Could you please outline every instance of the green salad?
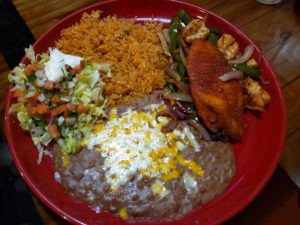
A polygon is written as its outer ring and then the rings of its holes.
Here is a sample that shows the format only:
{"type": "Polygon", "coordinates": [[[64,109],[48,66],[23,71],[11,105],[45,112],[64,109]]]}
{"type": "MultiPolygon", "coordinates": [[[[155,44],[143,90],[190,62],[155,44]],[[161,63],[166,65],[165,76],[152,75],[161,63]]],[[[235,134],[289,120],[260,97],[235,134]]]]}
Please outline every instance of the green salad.
{"type": "Polygon", "coordinates": [[[110,76],[110,69],[109,64],[97,64],[89,61],[89,58],[83,58],[76,56],[65,54],[56,49],[51,49],[46,53],[37,56],[31,46],[26,50],[26,56],[30,62],[28,65],[21,64],[13,69],[8,77],[9,81],[13,84],[12,95],[16,102],[11,105],[10,112],[16,115],[21,127],[30,133],[34,144],[40,152],[39,163],[44,152],[50,153],[46,149],[54,143],[59,144],[65,154],[76,153],[82,146],[82,139],[91,134],[91,128],[99,119],[107,117],[104,110],[105,102],[102,93],[104,84],[101,80],[101,73],[110,76]]]}

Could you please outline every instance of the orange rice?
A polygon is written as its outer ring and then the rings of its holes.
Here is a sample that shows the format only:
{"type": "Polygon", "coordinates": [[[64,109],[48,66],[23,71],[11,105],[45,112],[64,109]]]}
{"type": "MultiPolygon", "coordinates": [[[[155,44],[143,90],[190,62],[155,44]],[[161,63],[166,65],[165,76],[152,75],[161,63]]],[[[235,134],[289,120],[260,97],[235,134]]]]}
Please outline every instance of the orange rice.
{"type": "Polygon", "coordinates": [[[150,93],[155,89],[161,89],[165,86],[164,69],[168,63],[168,59],[164,54],[157,32],[161,32],[162,28],[162,24],[151,22],[143,24],[136,23],[133,19],[119,19],[115,17],[100,18],[102,12],[96,11],[90,14],[84,13],[80,22],[67,29],[63,30],[61,39],[56,43],[56,47],[66,53],[82,56],[91,56],[93,61],[100,63],[109,63],[112,70],[112,77],[102,77],[105,83],[104,94],[107,97],[108,105],[114,105],[119,102],[129,102],[133,99],[150,93]]]}

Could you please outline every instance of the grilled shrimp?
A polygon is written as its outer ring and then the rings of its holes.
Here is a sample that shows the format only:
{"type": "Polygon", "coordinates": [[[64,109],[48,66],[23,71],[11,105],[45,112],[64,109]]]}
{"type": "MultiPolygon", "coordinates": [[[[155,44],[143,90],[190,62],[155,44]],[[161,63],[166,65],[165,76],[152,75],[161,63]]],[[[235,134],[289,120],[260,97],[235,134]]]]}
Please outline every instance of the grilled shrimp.
{"type": "Polygon", "coordinates": [[[256,60],[252,58],[253,59],[248,60],[246,63],[247,66],[253,68],[257,68],[258,66],[258,64],[256,60]]]}
{"type": "Polygon", "coordinates": [[[260,111],[264,111],[265,107],[266,107],[270,100],[270,96],[261,86],[258,82],[249,77],[248,76],[245,82],[244,87],[248,95],[247,104],[250,109],[252,109],[260,111]]]}
{"type": "Polygon", "coordinates": [[[183,29],[181,34],[183,39],[188,43],[191,43],[193,40],[198,39],[205,39],[208,37],[209,31],[209,30],[205,25],[204,21],[203,21],[199,19],[194,19],[183,29]]]}
{"type": "Polygon", "coordinates": [[[239,46],[235,39],[232,35],[224,33],[219,39],[217,43],[217,48],[218,46],[219,51],[221,51],[226,59],[228,60],[232,59],[236,57],[239,51],[239,46]]]}

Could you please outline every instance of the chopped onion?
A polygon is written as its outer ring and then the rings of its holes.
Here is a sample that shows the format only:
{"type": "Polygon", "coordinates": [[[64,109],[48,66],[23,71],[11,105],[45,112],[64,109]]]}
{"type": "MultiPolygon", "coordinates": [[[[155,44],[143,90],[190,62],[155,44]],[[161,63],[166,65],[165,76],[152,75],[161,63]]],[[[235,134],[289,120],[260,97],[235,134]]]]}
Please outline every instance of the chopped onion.
{"type": "Polygon", "coordinates": [[[178,125],[178,121],[173,119],[169,122],[169,123],[161,128],[161,131],[164,133],[168,133],[174,131],[174,130],[177,126],[178,125]]]}
{"type": "Polygon", "coordinates": [[[163,96],[164,98],[169,99],[175,100],[177,101],[192,102],[193,102],[193,101],[192,97],[188,94],[184,93],[174,93],[166,92],[168,93],[164,93],[163,96]]]}
{"type": "Polygon", "coordinates": [[[50,116],[46,118],[47,123],[49,124],[53,124],[54,120],[54,117],[52,116],[50,116]]]}
{"type": "Polygon", "coordinates": [[[195,110],[186,108],[186,107],[181,104],[181,102],[177,101],[176,100],[176,104],[179,110],[184,113],[187,114],[194,114],[197,112],[195,110]]]}
{"type": "Polygon", "coordinates": [[[266,80],[261,76],[259,76],[259,78],[262,84],[267,85],[271,84],[270,83],[270,81],[266,80]]]}
{"type": "Polygon", "coordinates": [[[187,116],[183,113],[178,110],[173,106],[171,104],[169,100],[164,98],[163,99],[163,100],[165,104],[168,108],[170,112],[170,115],[174,118],[178,120],[186,120],[187,118],[187,116]]]}
{"type": "Polygon", "coordinates": [[[59,145],[61,147],[65,145],[65,143],[64,139],[60,138],[57,140],[57,142],[59,145]]]}
{"type": "Polygon", "coordinates": [[[39,152],[37,162],[37,164],[40,164],[42,160],[44,152],[43,149],[44,148],[40,146],[42,145],[38,145],[36,146],[39,152]]]}
{"type": "Polygon", "coordinates": [[[60,96],[61,101],[66,102],[70,102],[70,96],[60,96]]]}
{"type": "Polygon", "coordinates": [[[46,99],[45,95],[43,93],[39,95],[38,98],[38,99],[41,103],[45,101],[46,99]]]}
{"type": "Polygon", "coordinates": [[[35,74],[36,75],[38,79],[42,80],[46,80],[46,77],[45,72],[42,68],[41,70],[36,71],[35,74]]]}
{"type": "Polygon", "coordinates": [[[188,53],[188,47],[182,37],[180,37],[179,40],[181,42],[179,42],[182,48],[187,55],[188,53]]]}
{"type": "Polygon", "coordinates": [[[167,75],[172,79],[174,80],[181,81],[181,76],[174,70],[173,70],[169,67],[167,67],[166,70],[167,75]]]}
{"type": "Polygon", "coordinates": [[[55,172],[54,175],[55,181],[59,183],[61,183],[61,177],[59,173],[57,172],[55,172]]]}
{"type": "Polygon", "coordinates": [[[242,79],[243,77],[243,72],[241,71],[231,71],[229,72],[224,74],[220,76],[219,75],[219,79],[225,82],[233,79],[242,79]]]}
{"type": "Polygon", "coordinates": [[[44,130],[40,127],[35,127],[30,130],[32,135],[35,136],[39,136],[43,134],[44,132],[44,130]]]}
{"type": "Polygon", "coordinates": [[[76,117],[66,117],[66,125],[74,125],[76,122],[76,117]]]}
{"type": "Polygon", "coordinates": [[[65,119],[63,116],[60,116],[57,120],[57,122],[58,126],[62,125],[64,123],[65,119]]]}
{"type": "Polygon", "coordinates": [[[26,89],[29,89],[32,85],[30,83],[26,82],[24,86],[25,86],[26,89]]]}
{"type": "Polygon", "coordinates": [[[170,43],[170,38],[169,33],[169,29],[163,29],[162,33],[164,37],[164,38],[169,45],[170,43]]]}
{"type": "Polygon", "coordinates": [[[181,82],[181,78],[179,74],[175,71],[168,67],[167,66],[166,73],[171,79],[172,79],[174,83],[177,87],[178,89],[184,93],[188,93],[190,92],[190,88],[188,86],[181,82]]]}
{"type": "Polygon", "coordinates": [[[237,58],[238,59],[229,60],[228,63],[233,63],[238,64],[243,63],[250,59],[250,58],[252,55],[254,49],[252,45],[249,45],[245,48],[244,53],[241,57],[237,58]]]}
{"type": "Polygon", "coordinates": [[[186,120],[185,122],[190,125],[194,127],[194,128],[198,130],[202,137],[205,141],[210,142],[212,141],[212,139],[210,135],[204,126],[192,119],[188,119],[190,120],[186,120]]]}
{"type": "Polygon", "coordinates": [[[75,85],[75,82],[71,81],[70,81],[67,83],[68,89],[72,89],[75,85]]]}
{"type": "MultiPolygon", "coordinates": [[[[169,68],[173,71],[175,71],[177,66],[177,64],[178,63],[175,62],[171,63],[169,68]]],[[[178,75],[179,75],[179,74],[178,73],[178,75]]]]}
{"type": "Polygon", "coordinates": [[[185,54],[183,51],[181,45],[179,49],[180,58],[184,66],[185,68],[186,66],[186,58],[184,54],[185,54]]]}
{"type": "Polygon", "coordinates": [[[169,48],[164,36],[161,32],[158,32],[157,35],[158,35],[162,45],[164,52],[167,56],[171,57],[171,52],[170,54],[169,48]]]}
{"type": "Polygon", "coordinates": [[[254,106],[246,105],[245,107],[250,110],[263,112],[264,110],[264,108],[258,106],[254,106]]]}

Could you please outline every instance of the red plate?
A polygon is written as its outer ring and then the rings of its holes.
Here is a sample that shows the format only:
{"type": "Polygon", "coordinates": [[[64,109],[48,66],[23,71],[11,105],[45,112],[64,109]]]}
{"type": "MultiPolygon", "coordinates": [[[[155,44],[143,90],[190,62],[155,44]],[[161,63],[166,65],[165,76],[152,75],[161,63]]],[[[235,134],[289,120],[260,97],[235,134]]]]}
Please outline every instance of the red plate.
{"type": "MultiPolygon", "coordinates": [[[[233,145],[237,164],[237,173],[229,186],[223,194],[211,202],[201,207],[196,208],[180,220],[167,222],[163,221],[155,221],[156,224],[215,224],[223,222],[236,214],[249,204],[263,188],[271,176],[278,162],[284,142],[285,130],[285,108],[279,84],[274,73],[265,58],[256,46],[253,54],[259,61],[264,78],[272,83],[266,87],[271,96],[270,104],[267,110],[259,116],[249,113],[244,116],[248,125],[241,142],[233,145]]],[[[15,118],[8,113],[12,100],[10,91],[7,97],[5,116],[5,129],[9,147],[15,163],[23,178],[35,194],[48,206],[54,211],[70,222],[77,224],[127,224],[118,217],[105,212],[98,214],[89,209],[86,204],[75,201],[61,185],[55,182],[53,175],[54,171],[52,160],[48,157],[44,157],[43,161],[39,166],[36,162],[38,155],[29,135],[23,132],[15,118]]],[[[68,16],[49,29],[34,45],[34,49],[39,53],[45,51],[52,46],[59,37],[61,30],[70,26],[79,20],[83,12],[90,12],[97,9],[104,11],[104,16],[115,15],[119,17],[134,18],[144,21],[153,18],[165,23],[181,9],[185,10],[194,17],[207,15],[207,26],[221,28],[224,32],[232,34],[236,38],[242,49],[249,44],[254,45],[252,41],[234,26],[220,17],[206,10],[196,6],[176,1],[166,0],[155,1],[151,0],[132,0],[128,1],[118,0],[112,0],[84,8],[68,16]]],[[[139,221],[140,224],[151,223],[151,221],[139,221]]]]}

